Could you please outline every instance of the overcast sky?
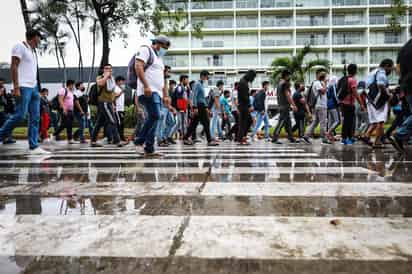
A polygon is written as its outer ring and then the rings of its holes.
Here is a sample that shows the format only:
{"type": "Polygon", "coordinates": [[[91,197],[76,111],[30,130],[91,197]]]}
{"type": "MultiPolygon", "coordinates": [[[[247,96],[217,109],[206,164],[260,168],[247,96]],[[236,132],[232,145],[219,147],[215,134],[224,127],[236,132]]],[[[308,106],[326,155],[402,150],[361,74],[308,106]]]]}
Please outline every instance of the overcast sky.
{"type": "MultiPolygon", "coordinates": [[[[19,0],[0,0],[1,2],[0,28],[1,32],[0,62],[5,62],[10,63],[10,55],[13,45],[24,40],[24,36],[25,30],[19,0]]],[[[127,49],[125,48],[123,43],[117,39],[111,45],[112,49],[111,50],[110,62],[115,66],[126,66],[130,58],[139,46],[147,41],[147,38],[142,38],[140,35],[136,26],[131,26],[128,30],[129,36],[127,49]]],[[[82,33],[83,46],[82,44],[85,66],[91,66],[92,48],[92,37],[85,29],[82,33]]],[[[66,62],[68,67],[76,67],[78,58],[77,51],[73,38],[66,50],[66,62]]],[[[57,67],[56,57],[53,55],[45,54],[40,56],[39,57],[39,65],[42,67],[57,67]]],[[[97,66],[100,61],[101,44],[98,44],[96,48],[97,57],[96,61],[97,66]]]]}

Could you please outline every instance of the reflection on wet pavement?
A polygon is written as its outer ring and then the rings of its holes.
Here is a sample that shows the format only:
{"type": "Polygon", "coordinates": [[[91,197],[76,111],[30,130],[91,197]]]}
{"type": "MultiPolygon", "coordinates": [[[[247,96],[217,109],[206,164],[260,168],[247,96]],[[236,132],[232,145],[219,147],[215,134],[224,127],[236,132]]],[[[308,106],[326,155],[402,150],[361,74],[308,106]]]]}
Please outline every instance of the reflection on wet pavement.
{"type": "Polygon", "coordinates": [[[359,145],[351,147],[335,146],[274,145],[262,142],[250,147],[237,147],[226,142],[219,148],[173,146],[159,150],[166,154],[164,159],[145,159],[131,147],[119,149],[112,147],[92,149],[86,146],[59,146],[50,157],[30,157],[19,143],[14,149],[0,147],[0,273],[197,273],[349,273],[370,274],[374,273],[401,274],[412,273],[412,178],[411,174],[412,156],[399,158],[392,149],[375,150],[359,145]],[[330,220],[338,220],[333,226],[330,220]]]}

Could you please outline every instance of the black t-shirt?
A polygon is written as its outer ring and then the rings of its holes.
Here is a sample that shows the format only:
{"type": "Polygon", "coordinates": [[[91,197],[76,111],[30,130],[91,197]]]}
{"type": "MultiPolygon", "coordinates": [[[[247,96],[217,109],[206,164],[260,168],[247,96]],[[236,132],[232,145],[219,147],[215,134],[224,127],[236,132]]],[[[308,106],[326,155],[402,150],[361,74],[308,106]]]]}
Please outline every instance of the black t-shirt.
{"type": "Polygon", "coordinates": [[[277,95],[279,107],[284,109],[286,108],[290,108],[290,104],[287,97],[287,92],[289,91],[287,88],[287,82],[281,80],[277,87],[277,95]]]}
{"type": "MultiPolygon", "coordinates": [[[[75,96],[74,97],[75,100],[79,100],[78,101],[84,113],[87,113],[88,111],[88,96],[84,94],[83,95],[79,97],[75,96]]],[[[79,110],[75,107],[74,106],[75,112],[79,112],[79,110]]]]}
{"type": "Polygon", "coordinates": [[[301,103],[301,99],[304,98],[301,92],[297,91],[293,94],[293,100],[297,108],[297,112],[295,112],[295,116],[296,115],[304,116],[305,114],[305,105],[301,103]]]}
{"type": "Polygon", "coordinates": [[[401,85],[407,85],[406,89],[410,92],[412,92],[412,87],[408,84],[406,83],[411,82],[407,80],[412,77],[412,61],[411,63],[412,57],[412,39],[411,39],[403,46],[399,52],[397,60],[397,63],[400,64],[400,81],[401,85]]]}

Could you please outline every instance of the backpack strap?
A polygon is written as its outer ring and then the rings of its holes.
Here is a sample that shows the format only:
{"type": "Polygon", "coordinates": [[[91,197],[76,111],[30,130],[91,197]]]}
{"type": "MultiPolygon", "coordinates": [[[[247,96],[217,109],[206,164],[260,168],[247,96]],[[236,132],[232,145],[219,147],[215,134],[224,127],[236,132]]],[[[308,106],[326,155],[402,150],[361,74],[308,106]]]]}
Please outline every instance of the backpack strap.
{"type": "Polygon", "coordinates": [[[141,48],[145,47],[146,48],[148,49],[149,53],[149,57],[147,61],[144,66],[144,71],[146,71],[152,64],[153,66],[154,60],[154,56],[152,50],[149,46],[145,45],[142,45],[141,48]]]}

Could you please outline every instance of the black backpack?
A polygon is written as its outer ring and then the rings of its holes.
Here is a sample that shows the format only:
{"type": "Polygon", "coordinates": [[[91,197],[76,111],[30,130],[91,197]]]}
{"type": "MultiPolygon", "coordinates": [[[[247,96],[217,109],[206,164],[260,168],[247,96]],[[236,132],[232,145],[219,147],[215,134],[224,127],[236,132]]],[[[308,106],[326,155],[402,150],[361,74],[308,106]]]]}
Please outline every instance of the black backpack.
{"type": "MultiPolygon", "coordinates": [[[[52,99],[51,104],[51,108],[54,110],[61,110],[61,107],[59,101],[59,96],[58,94],[52,99]]],[[[65,91],[63,99],[63,101],[66,97],[68,92],[66,88],[65,87],[65,91]]]]}
{"type": "Polygon", "coordinates": [[[306,98],[307,103],[310,109],[313,110],[315,107],[317,102],[318,96],[315,96],[313,89],[314,82],[313,81],[308,91],[306,98]]]}
{"type": "Polygon", "coordinates": [[[98,105],[98,98],[100,94],[99,87],[98,89],[97,83],[91,85],[88,96],[89,101],[89,105],[96,106],[98,105]]]}
{"type": "MultiPolygon", "coordinates": [[[[130,60],[128,64],[128,69],[127,78],[126,82],[128,87],[132,89],[137,89],[138,76],[136,75],[135,68],[136,56],[139,54],[134,54],[130,60]]],[[[149,49],[149,58],[147,61],[144,66],[144,71],[146,71],[154,62],[154,56],[150,47],[145,45],[144,44],[141,48],[145,47],[149,49]]]]}
{"type": "Polygon", "coordinates": [[[337,96],[339,100],[340,101],[344,100],[350,93],[349,91],[349,87],[348,76],[344,76],[338,81],[337,86],[337,96]]]}
{"type": "Polygon", "coordinates": [[[125,106],[127,106],[128,107],[134,104],[134,97],[133,90],[129,89],[131,88],[127,88],[124,90],[125,106]]]}

